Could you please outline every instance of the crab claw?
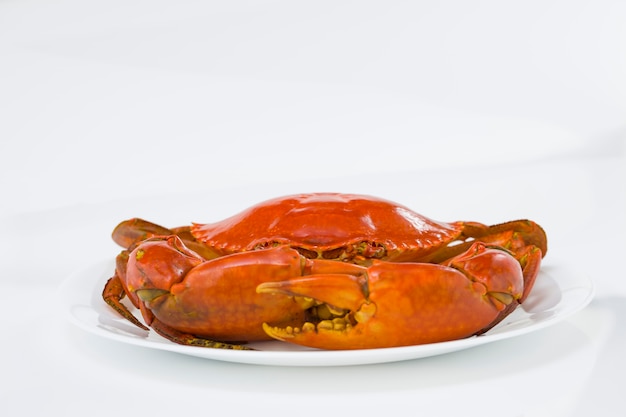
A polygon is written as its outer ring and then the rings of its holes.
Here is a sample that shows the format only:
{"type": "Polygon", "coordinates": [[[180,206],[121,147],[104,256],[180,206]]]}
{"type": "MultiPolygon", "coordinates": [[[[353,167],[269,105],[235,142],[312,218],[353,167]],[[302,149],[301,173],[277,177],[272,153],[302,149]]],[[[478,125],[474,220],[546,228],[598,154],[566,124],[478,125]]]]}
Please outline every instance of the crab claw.
{"type": "Polygon", "coordinates": [[[523,291],[523,276],[519,262],[507,252],[477,243],[445,265],[418,263],[398,263],[376,262],[369,267],[351,274],[324,273],[289,279],[284,281],[263,283],[257,287],[257,292],[283,295],[311,300],[306,322],[297,327],[283,328],[268,323],[264,324],[264,331],[273,338],[296,344],[323,349],[362,349],[412,345],[439,342],[469,337],[491,327],[514,309],[523,291]]]}
{"type": "Polygon", "coordinates": [[[178,343],[200,345],[209,345],[199,340],[205,338],[214,341],[237,342],[269,339],[262,328],[262,322],[271,321],[286,326],[303,320],[303,312],[298,303],[291,299],[255,293],[255,288],[261,283],[269,279],[280,280],[295,276],[300,276],[304,259],[295,250],[284,247],[255,252],[243,252],[207,261],[185,246],[179,236],[169,236],[149,239],[141,243],[129,256],[126,277],[128,292],[136,295],[144,321],[156,331],[178,343]]]}
{"type": "Polygon", "coordinates": [[[201,264],[203,259],[184,245],[179,237],[173,236],[154,238],[145,241],[131,252],[128,256],[125,281],[127,292],[139,307],[146,322],[149,326],[153,320],[153,316],[146,307],[163,295],[168,294],[173,285],[183,280],[186,274],[193,268],[201,264]]]}

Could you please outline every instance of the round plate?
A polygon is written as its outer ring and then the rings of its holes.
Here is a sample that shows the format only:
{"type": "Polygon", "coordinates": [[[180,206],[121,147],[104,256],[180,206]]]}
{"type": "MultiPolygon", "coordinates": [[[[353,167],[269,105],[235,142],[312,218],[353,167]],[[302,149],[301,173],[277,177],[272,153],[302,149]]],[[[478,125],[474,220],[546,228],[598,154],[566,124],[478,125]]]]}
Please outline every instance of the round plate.
{"type": "Polygon", "coordinates": [[[82,329],[102,337],[133,345],[169,351],[209,359],[250,364],[294,366],[335,366],[383,363],[428,357],[466,349],[532,332],[561,321],[585,307],[592,300],[594,289],[591,281],[585,276],[565,267],[546,264],[542,269],[531,294],[525,303],[494,328],[480,336],[446,342],[413,346],[379,349],[332,351],[311,349],[276,341],[249,344],[257,351],[235,351],[179,345],[163,338],[153,331],[145,332],[118,316],[101,298],[102,289],[114,270],[114,261],[101,262],[71,275],[59,288],[61,304],[70,321],[82,329]]]}

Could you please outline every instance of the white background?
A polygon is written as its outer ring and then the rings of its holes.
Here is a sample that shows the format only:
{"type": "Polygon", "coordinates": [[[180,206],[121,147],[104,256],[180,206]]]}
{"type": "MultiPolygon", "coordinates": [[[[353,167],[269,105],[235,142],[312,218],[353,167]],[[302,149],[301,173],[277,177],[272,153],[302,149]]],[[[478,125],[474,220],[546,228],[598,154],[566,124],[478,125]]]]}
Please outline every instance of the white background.
{"type": "Polygon", "coordinates": [[[624,283],[626,88],[626,3],[619,1],[329,1],[307,2],[267,1],[76,1],[0,0],[0,278],[3,287],[1,405],[11,416],[53,412],[60,415],[149,414],[226,411],[288,413],[412,414],[418,410],[430,415],[513,415],[615,415],[626,405],[616,389],[626,370],[623,357],[626,287],[624,283]],[[138,215],[169,225],[217,220],[264,198],[299,191],[361,192],[391,198],[439,220],[467,219],[490,223],[528,216],[548,230],[551,250],[545,262],[566,263],[593,278],[597,297],[587,309],[550,330],[450,355],[395,364],[337,368],[278,368],[228,364],[157,352],[103,340],[72,327],[58,311],[54,291],[72,271],[114,256],[118,250],[109,240],[110,230],[122,219],[138,215]],[[215,204],[193,204],[215,198],[215,204]]]}

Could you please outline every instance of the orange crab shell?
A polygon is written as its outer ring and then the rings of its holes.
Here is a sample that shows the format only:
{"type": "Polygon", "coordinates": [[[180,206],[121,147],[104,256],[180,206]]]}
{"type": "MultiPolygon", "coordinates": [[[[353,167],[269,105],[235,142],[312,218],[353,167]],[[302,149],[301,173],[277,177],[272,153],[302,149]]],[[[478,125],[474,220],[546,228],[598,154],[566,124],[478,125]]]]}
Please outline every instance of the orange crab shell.
{"type": "Polygon", "coordinates": [[[368,196],[333,193],[317,193],[296,195],[268,200],[220,222],[209,224],[193,224],[191,230],[195,238],[222,254],[226,254],[280,245],[288,245],[301,251],[310,258],[346,259],[360,255],[366,258],[378,258],[392,261],[415,260],[458,238],[463,227],[459,224],[438,222],[416,213],[404,206],[382,199],[368,196]]]}

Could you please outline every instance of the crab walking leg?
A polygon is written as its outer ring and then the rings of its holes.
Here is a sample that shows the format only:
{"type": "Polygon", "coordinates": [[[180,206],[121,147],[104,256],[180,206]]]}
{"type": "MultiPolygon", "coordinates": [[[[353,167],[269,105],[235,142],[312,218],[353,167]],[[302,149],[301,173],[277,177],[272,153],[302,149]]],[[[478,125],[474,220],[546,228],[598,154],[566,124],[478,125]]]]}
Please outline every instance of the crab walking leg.
{"type": "Polygon", "coordinates": [[[501,246],[515,252],[525,246],[534,246],[541,250],[544,257],[547,252],[547,237],[545,232],[541,226],[534,222],[529,220],[516,220],[489,226],[474,222],[455,222],[463,229],[462,236],[477,239],[483,242],[501,246]]]}
{"type": "Polygon", "coordinates": [[[114,275],[108,280],[103,290],[102,295],[105,302],[127,320],[143,330],[150,330],[139,321],[121,301],[126,295],[135,307],[139,308],[139,301],[136,295],[128,291],[126,284],[126,274],[129,252],[124,249],[116,258],[116,266],[114,275]]]}
{"type": "Polygon", "coordinates": [[[489,248],[482,244],[477,243],[448,266],[432,264],[375,262],[361,275],[339,274],[321,274],[262,284],[257,287],[257,292],[311,298],[329,305],[336,311],[348,311],[345,316],[305,324],[297,329],[286,329],[266,323],[263,328],[273,338],[301,345],[326,349],[352,349],[375,348],[422,344],[452,340],[472,336],[491,326],[513,310],[523,292],[524,280],[519,262],[505,251],[489,248]]]}
{"type": "Polygon", "coordinates": [[[134,245],[149,238],[156,236],[164,236],[173,235],[174,233],[169,229],[145,220],[137,218],[133,218],[122,222],[115,227],[111,236],[114,242],[124,248],[129,248],[134,245]]]}
{"type": "Polygon", "coordinates": [[[103,290],[102,296],[105,302],[121,315],[123,317],[138,327],[146,331],[150,329],[142,324],[128,309],[121,301],[126,295],[121,278],[116,274],[108,280],[103,290]]]}
{"type": "Polygon", "coordinates": [[[199,255],[208,260],[218,257],[219,253],[214,250],[210,247],[199,242],[191,235],[191,226],[182,226],[169,229],[154,223],[138,218],[132,218],[118,224],[112,232],[112,237],[113,241],[122,247],[131,251],[142,242],[148,239],[155,238],[163,238],[174,235],[178,236],[187,248],[192,250],[199,255]]]}

